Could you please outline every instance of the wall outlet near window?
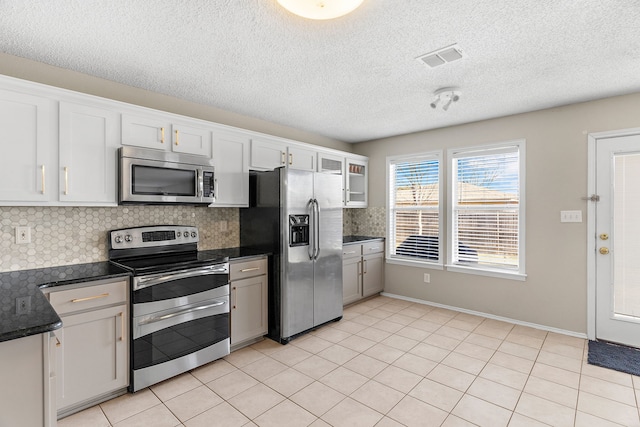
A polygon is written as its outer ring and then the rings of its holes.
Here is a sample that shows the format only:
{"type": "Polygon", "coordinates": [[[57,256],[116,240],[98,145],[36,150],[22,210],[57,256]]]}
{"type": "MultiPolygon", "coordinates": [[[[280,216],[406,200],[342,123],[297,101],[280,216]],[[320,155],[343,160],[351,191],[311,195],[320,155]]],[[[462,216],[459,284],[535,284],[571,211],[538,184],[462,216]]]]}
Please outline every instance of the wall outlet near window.
{"type": "Polygon", "coordinates": [[[424,273],[424,283],[430,283],[430,274],[426,273],[424,273]]]}
{"type": "Polygon", "coordinates": [[[561,211],[561,222],[574,222],[581,223],[582,221],[582,211],[580,210],[576,210],[572,211],[561,211]]]}

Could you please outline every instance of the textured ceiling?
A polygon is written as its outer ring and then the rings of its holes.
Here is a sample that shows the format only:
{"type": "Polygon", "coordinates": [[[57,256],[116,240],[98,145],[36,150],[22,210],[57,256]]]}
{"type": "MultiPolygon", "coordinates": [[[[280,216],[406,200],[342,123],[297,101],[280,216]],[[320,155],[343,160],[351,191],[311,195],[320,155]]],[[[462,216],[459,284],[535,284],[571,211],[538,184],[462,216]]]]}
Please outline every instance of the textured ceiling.
{"type": "Polygon", "coordinates": [[[0,51],[133,86],[216,107],[349,142],[362,141],[640,91],[640,0],[367,0],[352,14],[330,21],[311,21],[292,15],[270,0],[0,0],[0,51]],[[466,55],[462,60],[431,69],[414,58],[457,42],[466,55]],[[459,86],[462,98],[447,111],[430,109],[433,91],[448,86],[459,86]]]}

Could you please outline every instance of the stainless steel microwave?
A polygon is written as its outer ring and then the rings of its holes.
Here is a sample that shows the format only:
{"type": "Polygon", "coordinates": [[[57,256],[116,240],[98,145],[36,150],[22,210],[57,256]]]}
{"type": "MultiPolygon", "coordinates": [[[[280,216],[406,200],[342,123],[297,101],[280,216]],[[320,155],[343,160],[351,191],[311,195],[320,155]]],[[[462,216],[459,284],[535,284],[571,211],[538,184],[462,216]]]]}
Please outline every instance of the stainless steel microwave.
{"type": "Polygon", "coordinates": [[[211,159],[199,156],[132,147],[122,147],[118,149],[119,165],[119,204],[173,204],[210,205],[215,199],[215,189],[214,168],[211,159]]]}

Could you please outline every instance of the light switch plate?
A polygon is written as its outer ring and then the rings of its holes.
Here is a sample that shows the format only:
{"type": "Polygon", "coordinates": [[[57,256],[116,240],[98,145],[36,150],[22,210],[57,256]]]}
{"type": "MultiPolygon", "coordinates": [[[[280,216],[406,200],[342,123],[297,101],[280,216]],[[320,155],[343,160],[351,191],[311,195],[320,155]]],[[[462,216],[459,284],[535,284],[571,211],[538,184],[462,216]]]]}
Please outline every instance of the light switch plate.
{"type": "Polygon", "coordinates": [[[582,221],[582,211],[580,210],[576,210],[572,211],[561,211],[561,219],[560,217],[561,222],[570,222],[581,223],[582,221]]]}

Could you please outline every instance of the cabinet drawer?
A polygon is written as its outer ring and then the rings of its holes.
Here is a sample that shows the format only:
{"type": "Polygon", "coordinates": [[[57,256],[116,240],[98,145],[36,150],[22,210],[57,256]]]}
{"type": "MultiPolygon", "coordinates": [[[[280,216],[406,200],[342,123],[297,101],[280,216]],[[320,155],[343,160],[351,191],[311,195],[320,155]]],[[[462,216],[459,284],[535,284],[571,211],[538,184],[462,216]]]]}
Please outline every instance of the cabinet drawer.
{"type": "Polygon", "coordinates": [[[363,250],[362,254],[365,255],[382,252],[384,252],[384,241],[372,241],[363,244],[363,250]]]}
{"type": "Polygon", "coordinates": [[[235,262],[230,263],[230,281],[233,281],[256,276],[263,275],[267,274],[267,260],[264,258],[249,261],[235,262]]]}
{"type": "Polygon", "coordinates": [[[362,254],[362,244],[350,244],[348,245],[343,245],[343,259],[355,257],[360,257],[362,254]]]}
{"type": "Polygon", "coordinates": [[[110,305],[127,301],[127,280],[120,280],[120,281],[82,287],[66,290],[54,291],[49,294],[49,299],[51,304],[59,315],[67,313],[110,305]]]}

